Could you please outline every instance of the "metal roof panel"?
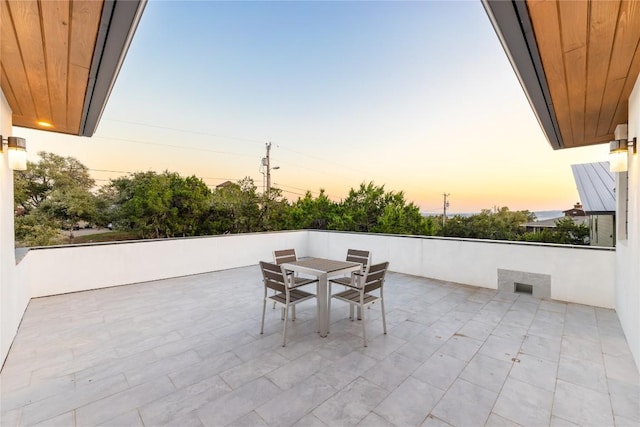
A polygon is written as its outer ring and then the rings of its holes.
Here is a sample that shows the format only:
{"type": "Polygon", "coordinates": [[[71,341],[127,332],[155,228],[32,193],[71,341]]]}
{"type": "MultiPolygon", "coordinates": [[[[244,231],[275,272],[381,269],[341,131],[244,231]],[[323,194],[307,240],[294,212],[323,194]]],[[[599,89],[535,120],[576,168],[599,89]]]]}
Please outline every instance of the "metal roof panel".
{"type": "Polygon", "coordinates": [[[615,189],[615,175],[609,171],[609,162],[594,162],[596,163],[576,164],[571,166],[576,183],[581,202],[585,212],[615,212],[616,208],[615,189]]]}

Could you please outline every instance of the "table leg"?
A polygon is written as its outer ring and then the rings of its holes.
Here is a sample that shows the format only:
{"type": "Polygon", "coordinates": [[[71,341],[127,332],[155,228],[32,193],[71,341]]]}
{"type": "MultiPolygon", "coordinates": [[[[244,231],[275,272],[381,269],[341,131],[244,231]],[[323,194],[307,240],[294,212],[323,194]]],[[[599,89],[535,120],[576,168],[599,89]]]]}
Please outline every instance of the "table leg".
{"type": "Polygon", "coordinates": [[[329,332],[328,298],[327,283],[327,274],[323,274],[319,276],[317,298],[319,322],[319,332],[321,337],[326,337],[329,332]]]}

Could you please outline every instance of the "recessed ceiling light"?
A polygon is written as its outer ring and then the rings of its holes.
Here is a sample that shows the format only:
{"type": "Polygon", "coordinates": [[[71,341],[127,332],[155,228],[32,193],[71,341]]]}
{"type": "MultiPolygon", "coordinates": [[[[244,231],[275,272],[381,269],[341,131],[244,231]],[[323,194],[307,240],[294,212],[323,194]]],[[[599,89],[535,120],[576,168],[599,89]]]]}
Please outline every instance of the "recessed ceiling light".
{"type": "Polygon", "coordinates": [[[40,126],[45,127],[52,127],[54,126],[50,123],[45,121],[39,121],[36,123],[40,126]]]}

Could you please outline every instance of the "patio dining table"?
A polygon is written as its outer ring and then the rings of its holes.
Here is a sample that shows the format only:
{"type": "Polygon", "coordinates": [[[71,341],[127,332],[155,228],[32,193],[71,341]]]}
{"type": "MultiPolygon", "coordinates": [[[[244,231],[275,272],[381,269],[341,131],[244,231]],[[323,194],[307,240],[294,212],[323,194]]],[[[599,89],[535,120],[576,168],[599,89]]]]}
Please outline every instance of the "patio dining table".
{"type": "Polygon", "coordinates": [[[356,262],[342,261],[320,258],[307,258],[293,262],[281,264],[283,268],[289,271],[315,276],[318,278],[317,293],[319,335],[326,338],[329,332],[329,326],[328,297],[328,279],[334,277],[361,270],[362,265],[356,262]]]}

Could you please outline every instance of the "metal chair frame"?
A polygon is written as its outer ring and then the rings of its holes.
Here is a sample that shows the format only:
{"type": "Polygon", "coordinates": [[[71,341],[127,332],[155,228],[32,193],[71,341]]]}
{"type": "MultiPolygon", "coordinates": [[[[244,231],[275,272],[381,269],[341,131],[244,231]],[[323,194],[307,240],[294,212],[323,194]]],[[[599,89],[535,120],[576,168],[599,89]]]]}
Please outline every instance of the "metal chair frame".
{"type": "MultiPolygon", "coordinates": [[[[276,264],[261,261],[260,265],[263,277],[264,287],[264,293],[260,334],[264,334],[264,324],[267,300],[272,301],[274,304],[282,307],[283,332],[283,336],[282,347],[286,346],[286,333],[289,307],[292,307],[292,321],[296,319],[295,312],[295,305],[305,301],[317,297],[315,295],[293,287],[293,276],[288,274],[282,267],[276,264]],[[268,289],[275,291],[272,295],[268,296],[268,289]]],[[[318,319],[318,313],[316,313],[316,322],[318,319]]],[[[316,303],[316,311],[319,310],[316,303]]]]}
{"type": "Polygon", "coordinates": [[[351,285],[345,290],[330,296],[330,301],[334,298],[350,304],[350,319],[354,321],[353,308],[356,306],[361,314],[362,328],[364,346],[367,347],[365,312],[362,308],[366,308],[380,300],[382,313],[383,329],[384,334],[387,334],[384,302],[383,287],[386,273],[389,263],[383,262],[369,267],[368,272],[364,275],[351,275],[351,285]],[[379,296],[374,296],[371,292],[379,289],[379,296]]]}

